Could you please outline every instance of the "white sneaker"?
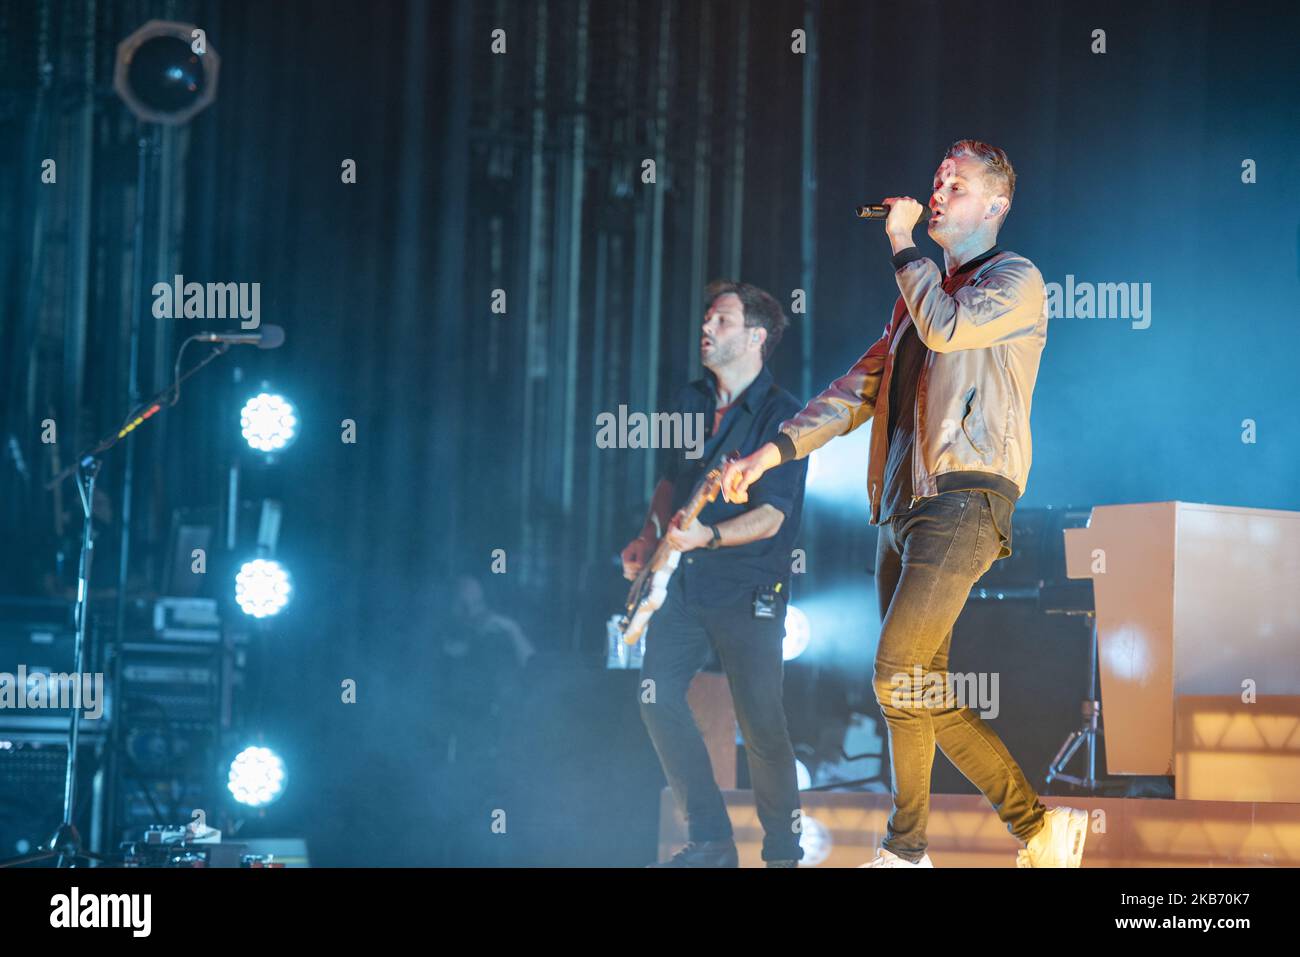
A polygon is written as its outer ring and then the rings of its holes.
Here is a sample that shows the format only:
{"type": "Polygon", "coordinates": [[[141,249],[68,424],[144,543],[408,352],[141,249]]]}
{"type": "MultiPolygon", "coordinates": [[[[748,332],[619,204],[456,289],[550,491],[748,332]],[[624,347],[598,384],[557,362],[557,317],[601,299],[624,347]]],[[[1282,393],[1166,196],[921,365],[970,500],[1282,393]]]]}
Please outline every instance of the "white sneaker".
{"type": "Polygon", "coordinates": [[[933,864],[926,853],[919,861],[914,863],[906,860],[881,847],[875,859],[858,867],[865,868],[889,867],[908,868],[933,868],[933,864]]]}
{"type": "Polygon", "coordinates": [[[1066,807],[1051,808],[1044,814],[1043,828],[1029,840],[1025,848],[1017,852],[1016,866],[1020,868],[1079,868],[1087,835],[1088,816],[1087,811],[1066,807]]]}

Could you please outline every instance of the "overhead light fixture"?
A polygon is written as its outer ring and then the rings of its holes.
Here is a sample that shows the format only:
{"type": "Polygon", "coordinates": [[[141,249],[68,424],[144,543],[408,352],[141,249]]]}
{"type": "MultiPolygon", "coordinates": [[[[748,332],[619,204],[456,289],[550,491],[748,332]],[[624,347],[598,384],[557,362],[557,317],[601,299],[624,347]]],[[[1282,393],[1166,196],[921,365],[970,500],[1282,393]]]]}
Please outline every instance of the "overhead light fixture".
{"type": "Polygon", "coordinates": [[[182,125],[215,100],[220,62],[217,52],[209,46],[201,30],[194,25],[174,21],[150,20],[121,42],[117,47],[113,88],[140,121],[165,125],[182,125]]]}

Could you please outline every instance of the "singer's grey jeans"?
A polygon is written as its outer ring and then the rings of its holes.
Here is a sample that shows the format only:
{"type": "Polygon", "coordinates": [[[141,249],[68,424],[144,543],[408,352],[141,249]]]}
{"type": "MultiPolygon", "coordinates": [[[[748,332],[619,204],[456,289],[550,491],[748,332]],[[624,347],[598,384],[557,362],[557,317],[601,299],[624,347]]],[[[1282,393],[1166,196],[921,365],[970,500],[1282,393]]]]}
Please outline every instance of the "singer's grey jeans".
{"type": "Polygon", "coordinates": [[[904,686],[895,677],[947,672],[952,629],[976,581],[990,568],[1003,545],[1010,545],[1012,503],[997,493],[963,489],[925,498],[881,524],[877,550],[876,581],[882,625],[874,672],[875,695],[886,719],[893,784],[893,806],[883,847],[914,863],[925,854],[931,772],[936,742],[952,763],[984,794],[1015,837],[1024,843],[1040,829],[1045,808],[995,731],[970,707],[958,707],[946,696],[923,696],[913,680],[904,686]]]}

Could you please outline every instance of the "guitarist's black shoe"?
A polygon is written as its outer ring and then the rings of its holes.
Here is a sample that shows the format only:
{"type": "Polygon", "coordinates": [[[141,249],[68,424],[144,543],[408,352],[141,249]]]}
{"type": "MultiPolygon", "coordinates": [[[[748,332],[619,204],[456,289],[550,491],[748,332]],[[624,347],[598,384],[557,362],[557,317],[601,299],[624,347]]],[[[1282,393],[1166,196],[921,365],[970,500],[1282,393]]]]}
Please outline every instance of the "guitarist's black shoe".
{"type": "Polygon", "coordinates": [[[734,868],[739,866],[737,849],[733,839],[701,842],[690,842],[674,854],[668,861],[652,863],[647,867],[691,867],[714,868],[734,868]]]}

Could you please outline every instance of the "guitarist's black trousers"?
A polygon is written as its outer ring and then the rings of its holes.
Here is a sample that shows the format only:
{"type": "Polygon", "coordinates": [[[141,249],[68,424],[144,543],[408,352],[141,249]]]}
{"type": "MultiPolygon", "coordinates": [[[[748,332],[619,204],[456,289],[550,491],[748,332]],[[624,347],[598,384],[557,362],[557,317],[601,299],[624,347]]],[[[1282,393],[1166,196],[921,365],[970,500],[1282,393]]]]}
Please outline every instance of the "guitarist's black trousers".
{"type": "Polygon", "coordinates": [[[700,607],[685,601],[681,574],[671,578],[664,603],[649,622],[639,690],[641,714],[677,803],[687,822],[691,841],[726,840],[733,834],[722,796],[716,784],[706,746],[686,699],[692,677],[707,664],[714,649],[729,681],[737,719],[743,735],[758,815],[765,832],[762,854],[764,860],[800,860],[803,855],[799,843],[799,801],[794,758],[782,701],[783,671],[784,604],[780,602],[774,619],[755,619],[752,593],[737,596],[735,603],[720,607],[700,607]]]}

